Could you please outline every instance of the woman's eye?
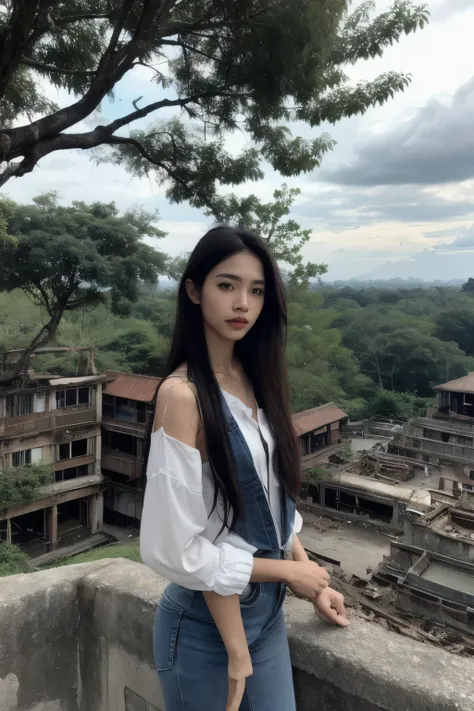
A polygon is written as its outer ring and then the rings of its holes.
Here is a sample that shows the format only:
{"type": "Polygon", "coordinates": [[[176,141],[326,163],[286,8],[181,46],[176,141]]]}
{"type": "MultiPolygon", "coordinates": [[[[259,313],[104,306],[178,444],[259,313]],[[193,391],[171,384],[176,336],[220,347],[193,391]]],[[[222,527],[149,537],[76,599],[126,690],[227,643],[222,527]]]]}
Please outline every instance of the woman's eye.
{"type": "Polygon", "coordinates": [[[223,282],[225,283],[218,284],[218,286],[220,289],[229,291],[232,290],[233,286],[231,283],[227,283],[223,282]]]}
{"type": "Polygon", "coordinates": [[[264,290],[260,288],[254,288],[252,291],[253,294],[256,295],[260,296],[264,294],[264,290]]]}

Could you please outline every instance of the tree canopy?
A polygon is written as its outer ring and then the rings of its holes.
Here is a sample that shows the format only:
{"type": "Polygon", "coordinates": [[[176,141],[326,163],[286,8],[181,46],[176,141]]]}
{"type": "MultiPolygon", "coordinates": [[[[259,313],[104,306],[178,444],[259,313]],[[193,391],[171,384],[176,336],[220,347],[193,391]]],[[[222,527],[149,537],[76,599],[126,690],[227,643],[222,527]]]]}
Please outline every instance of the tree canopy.
{"type": "Polygon", "coordinates": [[[332,0],[330,5],[319,0],[126,0],[4,0],[0,14],[0,163],[4,163],[0,183],[32,171],[43,157],[58,150],[110,147],[101,159],[124,163],[138,175],[152,173],[160,183],[166,183],[169,199],[213,210],[218,185],[233,185],[260,178],[264,160],[286,177],[313,170],[334,142],[324,133],[309,139],[292,135],[287,124],[293,120],[314,127],[365,112],[369,107],[383,103],[408,85],[410,76],[391,71],[351,87],[344,70],[347,65],[382,54],[385,48],[423,26],[429,17],[425,6],[406,0],[397,0],[386,12],[374,17],[374,0],[367,0],[349,15],[347,0],[332,0]],[[148,67],[155,88],[146,104],[138,96],[122,116],[86,131],[82,122],[94,123],[94,114],[107,97],[112,97],[120,81],[137,66],[148,67]],[[225,148],[225,135],[236,130],[246,131],[252,145],[236,156],[225,148]],[[70,92],[70,105],[58,108],[44,93],[38,78],[70,92]],[[134,128],[134,122],[147,117],[155,120],[148,130],[134,128]]]}
{"type": "Polygon", "coordinates": [[[9,201],[8,238],[0,242],[0,292],[21,289],[42,312],[43,326],[38,330],[13,370],[3,374],[4,378],[11,379],[24,369],[32,352],[53,339],[64,313],[91,307],[107,300],[113,313],[127,314],[130,309],[130,303],[136,300],[140,282],[156,283],[159,274],[166,269],[166,256],[142,241],[144,236],[159,238],[165,234],[154,226],[157,215],[134,209],[120,216],[115,204],[73,202],[71,206],[65,207],[59,205],[55,194],[50,193],[37,197],[32,205],[17,205],[9,201]]]}
{"type": "Polygon", "coordinates": [[[273,192],[273,202],[263,203],[254,193],[242,199],[233,194],[217,198],[213,213],[219,215],[219,219],[223,222],[237,225],[246,230],[253,230],[263,238],[272,250],[277,260],[293,268],[292,276],[295,281],[304,281],[325,274],[327,270],[326,265],[307,262],[303,258],[302,249],[309,240],[312,233],[312,229],[304,229],[293,219],[286,219],[295,200],[301,193],[300,188],[290,188],[285,184],[273,192]]]}

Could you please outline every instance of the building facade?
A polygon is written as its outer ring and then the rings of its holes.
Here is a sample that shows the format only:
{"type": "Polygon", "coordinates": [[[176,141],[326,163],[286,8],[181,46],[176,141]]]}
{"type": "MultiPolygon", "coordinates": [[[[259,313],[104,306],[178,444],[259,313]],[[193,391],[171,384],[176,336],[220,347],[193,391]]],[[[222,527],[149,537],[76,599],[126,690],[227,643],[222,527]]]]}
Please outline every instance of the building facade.
{"type": "Polygon", "coordinates": [[[17,544],[32,556],[40,555],[99,531],[102,527],[103,495],[103,481],[100,458],[101,448],[102,377],[97,375],[61,378],[50,376],[32,375],[0,391],[0,469],[7,470],[23,465],[44,463],[52,466],[55,481],[41,489],[40,498],[36,501],[0,511],[0,539],[17,544]]]}
{"type": "Polygon", "coordinates": [[[404,429],[404,433],[393,439],[389,446],[389,452],[416,458],[428,465],[434,464],[443,466],[443,476],[450,488],[460,493],[462,489],[474,490],[474,372],[465,377],[436,386],[437,398],[435,408],[429,411],[427,417],[414,418],[404,429]]]}
{"type": "Polygon", "coordinates": [[[464,491],[455,503],[441,503],[432,511],[420,517],[405,515],[404,520],[404,535],[402,541],[391,542],[390,555],[384,559],[377,573],[378,577],[395,585],[402,605],[414,613],[474,635],[474,492],[464,491]]]}
{"type": "Polygon", "coordinates": [[[293,425],[299,442],[301,458],[301,465],[303,469],[309,469],[316,463],[323,451],[332,445],[341,444],[341,424],[347,420],[348,415],[333,403],[328,403],[315,408],[297,413],[292,416],[293,425]]]}
{"type": "Polygon", "coordinates": [[[152,429],[152,424],[156,394],[160,379],[155,377],[108,371],[104,374],[107,381],[104,389],[103,400],[102,435],[102,451],[101,460],[102,472],[107,482],[105,494],[104,516],[107,523],[122,526],[138,526],[141,516],[143,478],[148,436],[152,429]]]}

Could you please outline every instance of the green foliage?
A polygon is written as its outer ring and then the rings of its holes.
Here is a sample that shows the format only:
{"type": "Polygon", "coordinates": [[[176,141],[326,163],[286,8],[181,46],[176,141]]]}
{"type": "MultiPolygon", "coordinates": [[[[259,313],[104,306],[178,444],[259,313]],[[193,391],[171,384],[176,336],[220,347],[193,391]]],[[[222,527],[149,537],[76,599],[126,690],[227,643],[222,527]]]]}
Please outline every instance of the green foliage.
{"type": "Polygon", "coordinates": [[[50,465],[40,464],[33,464],[7,468],[8,469],[0,470],[0,511],[14,506],[18,506],[30,503],[37,500],[40,496],[40,488],[51,483],[54,479],[53,469],[50,465]]]}
{"type": "Polygon", "coordinates": [[[341,453],[345,460],[351,460],[354,454],[352,450],[351,446],[349,443],[345,443],[342,449],[341,453]]]}
{"type": "Polygon", "coordinates": [[[335,303],[344,308],[333,323],[341,330],[343,344],[352,351],[359,363],[361,371],[369,376],[382,389],[413,392],[422,397],[430,397],[434,385],[462,376],[474,366],[474,362],[453,340],[439,337],[444,335],[437,327],[437,318],[441,326],[440,314],[447,308],[459,309],[459,292],[452,290],[416,290],[412,293],[385,292],[378,289],[344,290],[344,297],[351,295],[351,300],[342,301],[337,291],[328,292],[325,304],[330,305],[335,303]],[[425,309],[430,296],[432,304],[425,309]]]}
{"type": "Polygon", "coordinates": [[[26,554],[18,547],[10,543],[0,542],[0,577],[24,573],[32,572],[33,569],[26,554]]]}
{"type": "MultiPolygon", "coordinates": [[[[439,311],[435,317],[436,329],[436,336],[441,339],[447,341],[451,341],[457,344],[461,350],[465,351],[469,355],[474,356],[474,301],[470,298],[458,303],[454,303],[439,311]]],[[[470,294],[473,292],[464,289],[464,293],[470,294]]]]}
{"type": "Polygon", "coordinates": [[[153,225],[158,216],[139,210],[132,210],[120,216],[115,204],[73,202],[69,207],[60,206],[54,193],[37,196],[33,205],[11,205],[8,223],[9,234],[17,238],[0,246],[0,288],[3,292],[21,288],[36,305],[42,306],[50,317],[60,309],[70,311],[83,307],[95,305],[103,301],[107,292],[113,311],[123,313],[136,298],[139,280],[154,282],[166,266],[165,256],[142,242],[143,237],[163,238],[164,234],[153,225]]]}
{"type": "Polygon", "coordinates": [[[63,567],[61,566],[83,563],[87,563],[109,558],[125,558],[140,563],[142,562],[140,555],[139,547],[137,542],[128,544],[112,544],[70,557],[56,564],[51,567],[63,567]]]}
{"type": "Polygon", "coordinates": [[[234,194],[217,199],[213,210],[208,210],[207,214],[215,216],[218,221],[236,225],[246,230],[254,231],[262,237],[271,248],[277,260],[293,267],[292,277],[296,282],[305,281],[324,274],[327,270],[326,265],[321,264],[305,263],[301,251],[305,244],[309,241],[311,234],[311,229],[303,230],[298,223],[291,219],[283,221],[289,214],[294,201],[301,192],[299,188],[290,188],[284,183],[279,190],[275,190],[273,196],[273,202],[263,203],[253,194],[241,199],[234,194]]]}
{"type": "Polygon", "coordinates": [[[104,337],[99,344],[101,354],[113,355],[117,361],[121,361],[120,370],[128,370],[140,374],[160,375],[163,371],[166,363],[169,347],[169,341],[158,333],[151,322],[135,320],[130,321],[115,333],[104,337]]]}
{"type": "MultiPolygon", "coordinates": [[[[455,313],[469,313],[472,296],[454,288],[415,289],[407,291],[388,289],[311,288],[306,284],[289,283],[287,287],[289,303],[289,332],[287,352],[292,408],[295,413],[333,400],[354,420],[376,415],[403,419],[422,414],[434,403],[432,386],[474,370],[474,359],[461,350],[456,343],[442,339],[441,325],[449,326],[445,313],[452,313],[452,328],[456,325],[455,313]],[[382,380],[381,389],[377,362],[382,380]]],[[[84,345],[93,347],[97,368],[159,375],[162,371],[172,332],[176,301],[174,290],[161,290],[152,285],[140,284],[129,317],[112,314],[106,304],[65,314],[58,330],[56,340],[58,345],[84,345]]],[[[0,293],[0,348],[20,347],[29,340],[41,318],[41,310],[33,305],[22,292],[0,293]]],[[[38,372],[77,373],[77,355],[43,355],[34,359],[33,366],[38,372]]]]}
{"type": "Polygon", "coordinates": [[[319,0],[188,0],[184,2],[109,0],[75,0],[53,3],[46,14],[39,0],[28,3],[7,3],[0,17],[0,37],[4,37],[0,90],[4,156],[9,165],[0,182],[31,172],[43,156],[58,150],[107,146],[110,153],[102,158],[125,164],[135,175],[152,173],[159,183],[166,183],[169,200],[212,208],[219,184],[235,185],[261,177],[264,160],[283,175],[290,176],[314,170],[334,142],[325,134],[307,139],[290,134],[289,121],[316,126],[366,112],[370,107],[384,103],[408,85],[410,76],[391,71],[352,87],[344,71],[346,65],[381,55],[384,50],[402,37],[423,27],[429,17],[425,6],[406,0],[396,0],[386,12],[374,17],[374,2],[366,2],[349,15],[347,0],[332,0],[330,5],[319,0]],[[137,64],[150,68],[150,80],[166,91],[166,98],[146,104],[137,98],[132,111],[90,131],[76,130],[137,64]],[[35,75],[76,96],[70,106],[54,112],[35,75]],[[239,128],[245,131],[253,146],[235,157],[225,147],[225,135],[239,128]],[[13,126],[14,119],[23,114],[42,114],[27,126],[13,126]],[[133,130],[133,123],[149,116],[157,120],[145,130],[133,130]],[[169,118],[169,109],[174,107],[187,118],[169,118]]]}
{"type": "Polygon", "coordinates": [[[470,277],[467,282],[462,285],[461,290],[462,292],[467,293],[471,293],[471,295],[474,291],[474,279],[470,277]]]}
{"type": "Polygon", "coordinates": [[[385,390],[379,390],[374,399],[369,402],[365,412],[365,416],[379,416],[407,420],[413,417],[426,415],[426,410],[434,404],[434,398],[420,398],[412,393],[404,392],[396,392],[385,390]]]}
{"type": "Polygon", "coordinates": [[[320,481],[329,481],[332,475],[328,470],[322,467],[314,467],[309,470],[309,476],[311,480],[319,482],[320,481]]]}
{"type": "Polygon", "coordinates": [[[131,210],[120,216],[115,204],[73,202],[69,207],[59,206],[55,192],[36,197],[33,205],[10,205],[8,215],[8,232],[16,239],[0,241],[0,291],[10,292],[20,288],[36,306],[40,307],[43,325],[28,342],[28,350],[19,366],[25,368],[31,351],[53,340],[64,314],[91,307],[107,302],[113,314],[129,314],[131,302],[137,300],[140,282],[156,283],[159,274],[166,270],[166,256],[142,242],[144,236],[158,238],[165,235],[153,224],[158,216],[139,209],[131,210]]]}

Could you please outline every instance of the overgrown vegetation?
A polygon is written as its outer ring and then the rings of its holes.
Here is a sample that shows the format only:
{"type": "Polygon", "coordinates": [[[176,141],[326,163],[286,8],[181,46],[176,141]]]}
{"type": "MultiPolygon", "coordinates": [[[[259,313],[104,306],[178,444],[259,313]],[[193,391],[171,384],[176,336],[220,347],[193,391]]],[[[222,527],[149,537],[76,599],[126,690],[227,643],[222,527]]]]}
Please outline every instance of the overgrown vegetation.
{"type": "Polygon", "coordinates": [[[40,488],[50,483],[54,480],[54,474],[51,466],[44,464],[31,464],[7,468],[0,471],[0,512],[14,506],[19,506],[30,503],[38,499],[40,495],[40,488]]]}
{"type": "Polygon", "coordinates": [[[309,470],[309,475],[310,479],[316,482],[324,481],[328,481],[331,479],[331,475],[330,471],[322,467],[314,467],[309,470]]]}
{"type": "Polygon", "coordinates": [[[17,546],[6,542],[0,542],[0,577],[22,573],[27,573],[32,572],[33,569],[26,554],[17,546]]]}
{"type": "MultiPolygon", "coordinates": [[[[289,301],[289,336],[287,350],[293,411],[304,410],[329,401],[335,402],[355,420],[373,415],[405,419],[425,413],[434,401],[434,386],[474,370],[474,348],[464,351],[459,344],[469,330],[474,331],[474,317],[459,334],[459,343],[444,340],[438,326],[444,310],[472,300],[472,296],[453,287],[419,288],[407,291],[362,288],[350,291],[351,299],[346,298],[347,288],[320,287],[316,290],[302,284],[288,287],[289,301]],[[378,367],[361,351],[359,337],[352,320],[355,316],[372,334],[374,343],[377,347],[377,333],[372,333],[371,320],[376,321],[387,348],[377,353],[378,367]],[[400,332],[410,330],[410,338],[401,338],[400,332]],[[427,337],[431,348],[425,347],[427,337]]],[[[90,310],[78,309],[74,318],[67,313],[59,327],[56,341],[58,345],[92,345],[98,370],[111,369],[156,375],[162,372],[172,331],[175,302],[174,290],[142,285],[127,317],[112,314],[105,304],[90,310]]],[[[41,311],[32,305],[20,291],[0,295],[0,348],[21,347],[28,342],[41,319],[41,311]]],[[[76,356],[69,354],[61,357],[50,355],[35,359],[32,364],[36,370],[67,374],[76,371],[76,356]]]]}
{"type": "Polygon", "coordinates": [[[51,567],[60,567],[75,564],[92,562],[108,558],[125,558],[132,561],[142,563],[139,550],[138,539],[128,544],[113,544],[91,550],[68,558],[51,567]]]}

